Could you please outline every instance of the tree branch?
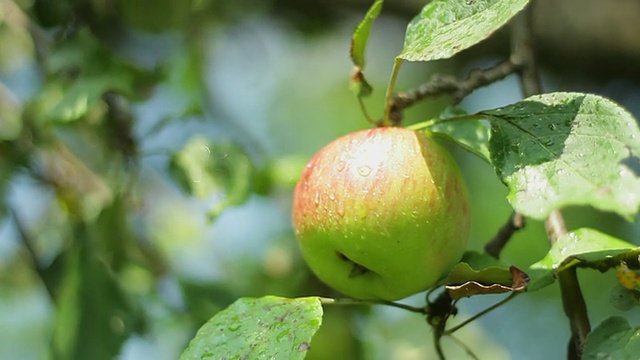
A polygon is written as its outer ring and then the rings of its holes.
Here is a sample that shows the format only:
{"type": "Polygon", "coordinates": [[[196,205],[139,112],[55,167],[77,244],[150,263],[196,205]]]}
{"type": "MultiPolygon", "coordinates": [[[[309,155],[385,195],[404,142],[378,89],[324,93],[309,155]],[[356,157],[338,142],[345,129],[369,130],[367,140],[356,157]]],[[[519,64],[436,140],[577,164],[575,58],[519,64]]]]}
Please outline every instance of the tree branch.
{"type": "Polygon", "coordinates": [[[396,122],[399,123],[402,118],[402,112],[407,108],[419,101],[429,97],[443,95],[447,94],[451,96],[451,103],[456,104],[462,101],[465,97],[478,88],[488,85],[504,78],[520,70],[521,65],[513,62],[510,60],[506,60],[490,68],[472,70],[464,80],[460,80],[454,76],[438,74],[434,75],[430,81],[414,89],[398,93],[391,99],[390,114],[390,118],[396,122]]]}
{"type": "MultiPolygon", "coordinates": [[[[532,3],[514,18],[512,24],[511,61],[522,65],[520,72],[521,89],[525,97],[541,93],[542,87],[537,69],[533,44],[532,17],[532,3]]],[[[562,297],[564,311],[570,321],[571,335],[567,358],[571,360],[576,360],[581,358],[587,334],[590,332],[590,324],[585,301],[580,288],[575,268],[571,268],[557,274],[562,297]]],[[[544,223],[549,241],[552,245],[567,232],[565,221],[562,214],[559,210],[554,210],[544,223]]]]}
{"type": "Polygon", "coordinates": [[[398,308],[409,311],[423,314],[427,314],[427,308],[423,307],[416,307],[409,305],[404,304],[391,301],[379,300],[366,300],[362,299],[342,298],[333,298],[319,297],[321,304],[326,305],[383,305],[398,308]]]}
{"type": "Polygon", "coordinates": [[[521,230],[525,225],[525,219],[523,215],[515,212],[513,212],[506,223],[502,227],[498,232],[494,238],[485,245],[484,249],[486,253],[493,257],[497,259],[503,249],[516,231],[521,230]]]}

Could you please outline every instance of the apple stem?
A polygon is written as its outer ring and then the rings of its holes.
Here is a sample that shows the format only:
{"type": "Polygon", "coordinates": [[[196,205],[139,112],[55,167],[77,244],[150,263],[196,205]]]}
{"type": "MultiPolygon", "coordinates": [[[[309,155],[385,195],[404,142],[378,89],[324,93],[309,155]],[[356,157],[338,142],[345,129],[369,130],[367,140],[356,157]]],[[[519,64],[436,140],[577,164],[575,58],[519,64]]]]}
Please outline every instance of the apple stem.
{"type": "Polygon", "coordinates": [[[501,252],[511,238],[515,232],[524,228],[525,224],[525,219],[523,215],[515,212],[513,212],[510,216],[508,221],[502,226],[494,238],[485,245],[484,249],[487,254],[497,259],[498,259],[501,252]]]}
{"type": "Polygon", "coordinates": [[[385,99],[385,106],[384,115],[382,121],[382,126],[392,126],[400,124],[401,117],[394,116],[399,114],[394,108],[392,112],[392,107],[394,107],[393,95],[397,78],[402,62],[402,58],[396,58],[393,65],[392,72],[386,92],[385,99]]]}

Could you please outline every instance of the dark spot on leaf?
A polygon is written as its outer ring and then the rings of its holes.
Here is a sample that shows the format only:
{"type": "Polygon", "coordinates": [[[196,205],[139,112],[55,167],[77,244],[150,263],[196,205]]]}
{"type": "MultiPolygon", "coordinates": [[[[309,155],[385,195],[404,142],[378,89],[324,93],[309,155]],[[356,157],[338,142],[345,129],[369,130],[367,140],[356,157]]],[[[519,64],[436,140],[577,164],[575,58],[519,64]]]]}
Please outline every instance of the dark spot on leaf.
{"type": "Polygon", "coordinates": [[[308,351],[311,347],[308,342],[303,342],[298,346],[297,351],[300,352],[308,351]]]}

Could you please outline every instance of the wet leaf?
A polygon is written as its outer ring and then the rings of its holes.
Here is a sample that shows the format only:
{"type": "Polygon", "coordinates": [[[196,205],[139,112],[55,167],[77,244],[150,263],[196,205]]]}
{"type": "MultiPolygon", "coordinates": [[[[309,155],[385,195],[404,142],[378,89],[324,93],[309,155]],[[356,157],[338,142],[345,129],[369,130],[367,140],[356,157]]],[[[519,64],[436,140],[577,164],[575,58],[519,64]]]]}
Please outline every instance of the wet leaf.
{"type": "Polygon", "coordinates": [[[407,28],[404,45],[399,58],[410,61],[426,61],[449,58],[489,37],[527,5],[528,0],[434,0],[425,5],[420,14],[413,19],[407,28]]]}
{"type": "Polygon", "coordinates": [[[589,333],[587,337],[582,358],[584,360],[606,359],[615,360],[620,360],[637,359],[640,352],[640,328],[636,327],[632,328],[628,321],[621,317],[614,316],[604,320],[589,333]]]}
{"type": "Polygon", "coordinates": [[[204,325],[200,329],[180,358],[181,360],[202,359],[303,359],[310,348],[311,339],[321,325],[323,312],[320,301],[317,297],[290,299],[272,296],[268,296],[260,298],[241,298],[224,310],[215,315],[204,325]]]}
{"type": "Polygon", "coordinates": [[[527,289],[530,291],[537,290],[554,282],[554,273],[576,266],[592,268],[603,271],[619,266],[622,262],[638,266],[638,255],[640,255],[640,249],[634,245],[593,229],[581,228],[561,236],[543,259],[532,265],[528,273],[532,276],[531,286],[527,289]]]}
{"type": "Polygon", "coordinates": [[[490,155],[488,145],[490,134],[490,128],[487,122],[478,120],[476,116],[466,114],[458,111],[454,112],[449,111],[440,115],[440,120],[434,122],[430,121],[412,125],[411,128],[428,132],[453,142],[484,160],[490,163],[490,155]]]}
{"type": "Polygon", "coordinates": [[[631,220],[640,208],[640,180],[639,176],[640,133],[635,118],[619,105],[607,99],[594,95],[575,93],[553,93],[534,96],[509,106],[481,112],[491,121],[491,138],[489,144],[492,162],[498,175],[509,189],[508,200],[517,212],[536,219],[545,219],[551,211],[568,205],[590,205],[601,210],[615,212],[631,220]]]}

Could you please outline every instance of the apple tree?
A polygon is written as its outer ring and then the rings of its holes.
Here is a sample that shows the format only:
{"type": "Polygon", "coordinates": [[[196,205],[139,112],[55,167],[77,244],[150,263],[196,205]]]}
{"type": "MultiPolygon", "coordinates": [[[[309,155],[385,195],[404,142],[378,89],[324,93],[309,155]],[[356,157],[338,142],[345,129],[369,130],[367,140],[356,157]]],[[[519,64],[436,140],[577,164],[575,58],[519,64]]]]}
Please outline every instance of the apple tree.
{"type": "Polygon", "coordinates": [[[638,42],[640,7],[637,1],[556,0],[308,1],[137,0],[0,0],[0,358],[101,359],[324,359],[501,358],[635,359],[640,357],[640,254],[637,219],[640,206],[640,128],[632,113],[638,114],[638,42]]]}
{"type": "Polygon", "coordinates": [[[426,316],[426,323],[432,327],[438,358],[447,358],[440,341],[481,316],[512,299],[551,286],[560,286],[562,303],[571,331],[567,354],[569,359],[590,358],[632,359],[640,353],[639,330],[617,315],[606,319],[592,329],[577,274],[579,269],[617,272],[618,283],[612,305],[629,310],[638,304],[640,250],[636,245],[589,227],[567,228],[561,209],[570,206],[589,206],[633,220],[640,209],[638,154],[640,147],[640,131],[636,119],[620,105],[604,97],[588,93],[568,92],[544,93],[532,44],[531,6],[527,0],[483,1],[431,1],[408,23],[402,51],[395,58],[380,120],[370,117],[365,100],[373,90],[365,77],[365,49],[374,22],[384,4],[379,0],[373,4],[353,33],[350,55],[354,65],[350,84],[368,121],[379,130],[351,134],[330,143],[308,162],[294,194],[293,223],[305,259],[318,278],[352,298],[242,299],[204,324],[183,355],[184,360],[215,356],[304,358],[322,318],[322,306],[337,304],[377,304],[403,308],[426,316]],[[458,249],[465,246],[468,228],[468,205],[464,185],[457,185],[457,167],[431,145],[432,138],[447,139],[484,160],[506,187],[513,212],[500,232],[486,245],[483,252],[470,251],[462,255],[458,249]],[[509,22],[511,27],[511,52],[507,59],[487,68],[473,70],[466,79],[437,78],[415,89],[398,92],[394,85],[403,62],[425,62],[450,58],[487,38],[509,22]],[[514,233],[525,226],[526,219],[545,220],[550,249],[545,257],[524,270],[500,261],[500,252],[514,233]],[[456,106],[471,91],[509,76],[519,76],[524,99],[509,105],[468,113],[456,106]],[[437,117],[411,125],[408,140],[394,134],[407,107],[438,94],[452,94],[452,106],[437,117]],[[455,326],[447,325],[461,299],[497,293],[507,294],[503,300],[455,326]],[[428,289],[425,306],[416,307],[390,302],[428,289]],[[287,317],[301,312],[306,314],[295,321],[287,317]],[[416,136],[423,143],[413,148],[416,136]],[[275,309],[287,315],[275,317],[275,309]],[[229,330],[230,322],[239,328],[229,330]],[[413,163],[417,152],[419,164],[413,163]]]}

